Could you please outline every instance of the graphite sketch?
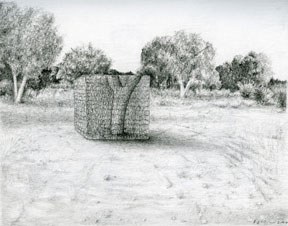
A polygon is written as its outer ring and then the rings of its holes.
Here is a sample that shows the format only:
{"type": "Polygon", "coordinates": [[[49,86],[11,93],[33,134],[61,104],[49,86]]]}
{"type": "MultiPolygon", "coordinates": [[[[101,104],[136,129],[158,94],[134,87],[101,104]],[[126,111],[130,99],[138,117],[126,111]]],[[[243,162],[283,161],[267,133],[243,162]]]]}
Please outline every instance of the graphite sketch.
{"type": "Polygon", "coordinates": [[[74,90],[74,121],[76,130],[87,138],[94,139],[148,139],[150,109],[149,111],[150,91],[149,93],[150,80],[150,76],[118,75],[94,75],[90,76],[82,76],[75,81],[74,90]]]}
{"type": "Polygon", "coordinates": [[[249,225],[288,225],[288,119],[287,115],[288,1],[282,0],[182,0],[104,0],[26,0],[0,1],[0,222],[0,226],[72,226],[113,225],[134,226],[249,225]]]}

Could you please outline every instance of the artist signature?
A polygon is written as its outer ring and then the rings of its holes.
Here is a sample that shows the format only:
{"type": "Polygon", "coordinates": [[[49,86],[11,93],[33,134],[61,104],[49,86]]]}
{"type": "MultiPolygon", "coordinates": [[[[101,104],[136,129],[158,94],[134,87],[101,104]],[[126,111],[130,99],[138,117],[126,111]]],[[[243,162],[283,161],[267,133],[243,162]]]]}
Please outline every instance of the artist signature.
{"type": "Polygon", "coordinates": [[[287,224],[288,226],[288,220],[278,220],[274,221],[268,220],[270,221],[266,220],[256,220],[256,218],[253,222],[253,224],[287,224]]]}

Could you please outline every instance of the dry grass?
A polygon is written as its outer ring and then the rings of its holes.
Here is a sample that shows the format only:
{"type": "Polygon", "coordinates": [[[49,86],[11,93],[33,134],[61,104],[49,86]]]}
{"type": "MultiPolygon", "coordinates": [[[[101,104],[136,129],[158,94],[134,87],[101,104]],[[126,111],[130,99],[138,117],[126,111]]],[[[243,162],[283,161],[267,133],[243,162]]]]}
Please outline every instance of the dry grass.
{"type": "Polygon", "coordinates": [[[283,202],[287,196],[287,190],[284,181],[288,171],[284,163],[288,160],[285,151],[285,114],[281,113],[271,106],[261,108],[253,103],[246,105],[238,96],[213,98],[208,101],[198,98],[179,101],[173,93],[168,95],[152,93],[151,122],[151,139],[146,142],[117,142],[87,141],[74,131],[71,92],[67,91],[65,98],[61,95],[43,95],[26,104],[16,105],[1,103],[1,117],[2,127],[1,146],[3,181],[3,213],[4,225],[32,226],[65,225],[191,225],[208,223],[235,224],[251,224],[255,222],[275,222],[287,219],[287,203],[283,202]],[[59,108],[59,101],[65,101],[63,105],[59,108]]]}

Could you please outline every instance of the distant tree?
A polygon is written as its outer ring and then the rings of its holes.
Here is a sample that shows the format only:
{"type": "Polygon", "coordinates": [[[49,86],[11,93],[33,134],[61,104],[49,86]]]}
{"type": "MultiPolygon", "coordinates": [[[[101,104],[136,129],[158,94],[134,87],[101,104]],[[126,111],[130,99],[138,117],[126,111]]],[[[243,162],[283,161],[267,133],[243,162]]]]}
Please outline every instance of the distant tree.
{"type": "Polygon", "coordinates": [[[27,83],[27,88],[33,89],[34,90],[39,91],[44,88],[52,84],[55,84],[60,83],[61,79],[62,78],[57,78],[57,74],[59,70],[60,69],[56,66],[52,66],[54,67],[43,69],[39,75],[38,76],[28,80],[27,83]]]}
{"type": "Polygon", "coordinates": [[[69,82],[73,83],[75,79],[79,78],[83,75],[96,74],[107,74],[111,66],[111,60],[106,56],[102,50],[94,48],[91,43],[86,46],[78,47],[65,54],[64,58],[60,66],[60,72],[69,82]]]}
{"type": "Polygon", "coordinates": [[[205,74],[207,73],[204,73],[202,74],[203,78],[202,77],[203,83],[203,87],[206,89],[208,89],[212,91],[212,90],[219,89],[221,88],[221,84],[219,76],[219,73],[215,70],[210,71],[212,72],[205,74]]]}
{"type": "Polygon", "coordinates": [[[172,43],[170,41],[170,37],[169,37],[163,36],[165,37],[157,37],[154,39],[143,48],[141,54],[142,72],[151,76],[151,85],[154,87],[159,88],[164,86],[166,88],[170,88],[172,84],[171,83],[172,77],[171,73],[168,68],[168,64],[169,62],[167,58],[167,53],[172,43]]]}
{"type": "Polygon", "coordinates": [[[220,65],[216,67],[216,71],[219,73],[219,77],[221,82],[221,88],[226,89],[230,89],[228,90],[235,91],[237,88],[237,83],[235,83],[233,76],[232,78],[232,73],[231,64],[227,62],[226,62],[222,65],[220,65]]]}
{"type": "Polygon", "coordinates": [[[244,84],[248,84],[250,83],[256,86],[261,85],[267,85],[273,74],[271,67],[271,63],[266,55],[262,53],[257,53],[250,51],[245,57],[238,55],[234,57],[231,63],[226,62],[222,65],[217,66],[216,69],[218,71],[221,83],[222,83],[222,88],[229,89],[232,91],[239,90],[238,83],[244,84]]]}
{"type": "Polygon", "coordinates": [[[250,82],[257,84],[267,84],[271,78],[273,73],[272,74],[271,63],[267,56],[263,53],[257,53],[252,51],[248,53],[248,55],[243,58],[241,62],[241,67],[242,71],[241,76],[242,74],[241,82],[244,83],[252,83],[250,82]]]}
{"type": "Polygon", "coordinates": [[[6,67],[5,66],[3,61],[4,49],[7,45],[8,40],[11,35],[11,31],[15,28],[17,27],[17,18],[20,13],[20,10],[15,3],[11,2],[2,2],[1,0],[0,5],[0,61],[0,68],[6,67]]]}
{"type": "Polygon", "coordinates": [[[107,73],[107,74],[112,75],[122,75],[123,73],[115,69],[109,69],[107,73]]]}
{"type": "Polygon", "coordinates": [[[142,50],[141,59],[142,67],[150,67],[151,72],[156,73],[155,79],[166,79],[166,82],[170,80],[176,80],[180,88],[180,97],[185,97],[192,84],[198,81],[204,81],[204,74],[215,74],[217,73],[214,68],[214,61],[215,51],[212,44],[203,40],[198,34],[188,34],[183,31],[178,31],[173,36],[159,37],[156,38],[146,45],[142,50]]]}
{"type": "Polygon", "coordinates": [[[123,75],[133,75],[135,74],[131,71],[127,71],[129,72],[123,72],[123,75]]]}
{"type": "Polygon", "coordinates": [[[0,16],[1,14],[0,27],[1,33],[6,34],[1,37],[1,42],[5,44],[1,52],[1,61],[8,65],[11,69],[13,81],[14,99],[15,103],[20,103],[28,80],[37,77],[43,69],[49,67],[54,63],[62,48],[62,39],[58,34],[57,29],[54,23],[54,18],[51,14],[30,8],[24,9],[19,9],[15,3],[0,3],[0,16]],[[18,88],[18,81],[20,85],[18,88]]]}
{"type": "Polygon", "coordinates": [[[115,69],[109,69],[107,74],[110,75],[134,75],[134,73],[130,71],[128,72],[121,72],[115,69]]]}
{"type": "Polygon", "coordinates": [[[279,85],[284,85],[288,82],[285,80],[281,80],[276,78],[276,79],[272,77],[268,83],[268,86],[271,87],[279,85]]]}

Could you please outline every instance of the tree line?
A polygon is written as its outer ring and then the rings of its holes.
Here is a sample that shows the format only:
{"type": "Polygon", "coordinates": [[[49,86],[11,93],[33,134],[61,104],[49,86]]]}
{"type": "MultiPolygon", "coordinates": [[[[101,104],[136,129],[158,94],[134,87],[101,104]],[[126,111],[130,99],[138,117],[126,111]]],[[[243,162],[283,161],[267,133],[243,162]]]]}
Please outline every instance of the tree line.
{"type": "MultiPolygon", "coordinates": [[[[101,50],[96,48],[91,44],[74,48],[65,54],[63,60],[55,67],[55,62],[62,50],[63,40],[55,24],[54,16],[50,13],[30,8],[21,8],[12,2],[0,2],[0,80],[11,81],[15,104],[21,102],[26,87],[42,88],[47,84],[64,80],[72,84],[74,80],[86,74],[109,74],[113,75],[134,74],[130,72],[124,73],[111,68],[112,60],[101,50]]],[[[271,64],[266,54],[251,51],[245,56],[235,56],[231,62],[226,62],[221,65],[215,66],[215,49],[211,43],[203,39],[199,34],[178,31],[170,36],[156,37],[144,46],[141,53],[141,65],[136,74],[140,76],[144,74],[151,76],[151,86],[162,89],[179,88],[179,97],[184,98],[191,89],[195,92],[199,89],[203,88],[211,90],[216,89],[228,89],[233,92],[252,84],[253,87],[266,86],[272,82],[278,82],[272,76],[273,74],[271,64]]]]}

